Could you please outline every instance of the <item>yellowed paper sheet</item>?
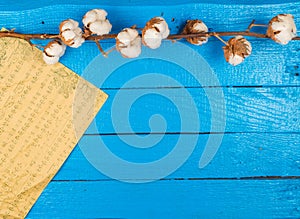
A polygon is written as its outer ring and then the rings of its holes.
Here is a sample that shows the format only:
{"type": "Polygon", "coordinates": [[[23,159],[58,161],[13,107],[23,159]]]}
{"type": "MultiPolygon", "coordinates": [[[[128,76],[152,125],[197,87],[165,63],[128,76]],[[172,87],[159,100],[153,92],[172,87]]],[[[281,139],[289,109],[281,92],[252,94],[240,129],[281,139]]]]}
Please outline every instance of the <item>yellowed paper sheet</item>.
{"type": "Polygon", "coordinates": [[[107,95],[80,77],[60,63],[51,66],[44,64],[40,50],[33,48],[25,41],[12,38],[0,38],[0,45],[0,170],[0,218],[24,218],[43,190],[62,165],[107,98],[107,95]]]}

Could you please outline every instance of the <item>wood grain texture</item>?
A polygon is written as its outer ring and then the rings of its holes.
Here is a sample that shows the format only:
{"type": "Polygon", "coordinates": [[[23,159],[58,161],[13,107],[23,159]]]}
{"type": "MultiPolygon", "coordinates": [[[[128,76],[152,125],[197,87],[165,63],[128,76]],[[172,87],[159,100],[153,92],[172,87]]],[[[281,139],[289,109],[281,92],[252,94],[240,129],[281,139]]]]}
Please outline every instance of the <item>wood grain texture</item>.
{"type": "MultiPolygon", "coordinates": [[[[297,25],[300,21],[299,2],[269,5],[267,4],[259,5],[229,4],[205,4],[205,3],[177,5],[170,6],[140,5],[141,1],[137,1],[135,7],[120,6],[118,7],[103,3],[103,5],[78,5],[66,4],[62,6],[49,3],[49,5],[41,7],[35,8],[34,4],[25,3],[29,8],[25,10],[18,10],[1,12],[0,22],[8,28],[16,28],[16,31],[30,33],[41,33],[45,32],[52,33],[57,33],[59,23],[63,20],[69,18],[80,20],[86,11],[92,8],[99,7],[105,8],[109,13],[109,18],[113,26],[113,32],[119,32],[122,28],[131,26],[135,24],[140,27],[144,26],[147,20],[154,16],[162,15],[169,24],[172,33],[180,32],[186,20],[198,18],[203,20],[213,31],[245,30],[252,19],[256,19],[258,23],[266,23],[276,14],[285,12],[292,13],[295,17],[297,25]]],[[[256,40],[250,37],[249,39],[253,44],[253,53],[242,66],[233,67],[225,63],[221,48],[223,44],[212,37],[209,43],[201,47],[191,46],[206,59],[216,73],[220,81],[223,86],[238,86],[299,85],[299,61],[300,42],[293,42],[287,46],[282,46],[267,40],[256,40]],[[252,67],[248,72],[248,66],[252,67]]],[[[78,49],[69,49],[61,61],[77,73],[81,74],[87,65],[99,52],[94,44],[90,43],[78,49]]],[[[180,78],[183,83],[187,86],[195,86],[195,84],[187,78],[180,78]]],[[[135,4],[135,1],[125,1],[129,4],[135,4]]],[[[182,53],[183,59],[189,58],[182,53]]],[[[262,32],[264,28],[255,30],[262,32]]],[[[110,42],[105,48],[112,46],[110,42]]],[[[14,7],[6,5],[6,7],[14,7]]]]}
{"type": "Polygon", "coordinates": [[[172,181],[158,181],[154,183],[137,185],[133,184],[128,184],[112,181],[67,182],[54,182],[50,183],[30,213],[28,218],[45,218],[43,217],[60,218],[63,214],[65,218],[300,218],[299,208],[300,190],[299,188],[300,180],[264,180],[260,181],[252,180],[231,181],[233,180],[199,181],[182,181],[174,180],[172,181]]]}
{"type": "MultiPolygon", "coordinates": [[[[252,55],[248,58],[241,65],[234,67],[225,62],[222,50],[222,43],[218,41],[210,41],[206,44],[200,47],[198,46],[188,45],[202,56],[210,66],[217,77],[221,86],[300,86],[300,42],[292,42],[286,46],[282,46],[274,43],[268,40],[251,40],[253,50],[252,55]]],[[[135,72],[128,66],[114,73],[115,74],[122,74],[122,78],[118,75],[111,80],[102,85],[101,88],[119,88],[123,86],[124,82],[130,78],[143,74],[145,72],[155,72],[167,75],[177,80],[185,87],[200,87],[199,83],[192,78],[190,74],[167,62],[155,59],[141,60],[137,60],[133,59],[129,65],[135,66],[135,72]]],[[[92,60],[100,54],[94,43],[90,42],[77,49],[69,49],[64,57],[62,57],[61,62],[79,74],[86,78],[85,70],[92,60]],[[71,60],[80,60],[75,62],[71,60]]],[[[98,57],[100,63],[106,66],[110,61],[110,57],[102,59],[98,57]]],[[[156,83],[156,87],[165,87],[169,85],[163,81],[156,83]]],[[[112,42],[103,44],[105,49],[111,48],[115,45],[112,42]]],[[[188,60],[190,54],[181,53],[180,57],[184,60],[188,60]]],[[[102,70],[99,68],[93,71],[101,76],[102,70]]],[[[151,52],[160,54],[160,50],[155,50],[151,52]]],[[[143,47],[143,51],[149,51],[149,49],[143,47]]]]}
{"type": "MultiPolygon", "coordinates": [[[[281,4],[261,4],[257,1],[258,5],[238,4],[213,4],[203,3],[185,4],[181,1],[179,5],[176,5],[176,1],[173,6],[167,5],[152,5],[148,3],[144,4],[138,4],[134,7],[124,5],[119,6],[113,6],[109,4],[82,4],[78,5],[69,3],[60,5],[52,4],[41,6],[37,8],[33,5],[38,5],[38,3],[32,4],[28,2],[22,4],[28,6],[27,10],[22,10],[22,5],[18,11],[18,6],[8,4],[4,4],[1,18],[4,24],[9,28],[15,28],[21,32],[42,32],[57,33],[59,24],[63,19],[72,18],[77,20],[81,20],[86,11],[93,8],[105,8],[109,13],[108,17],[113,25],[113,32],[117,32],[125,27],[129,27],[135,24],[139,27],[143,27],[148,20],[155,16],[163,16],[169,24],[172,33],[178,32],[184,25],[187,19],[201,19],[214,31],[245,30],[250,22],[255,19],[260,23],[267,23],[275,14],[286,12],[294,14],[296,23],[299,23],[299,8],[300,2],[291,0],[284,3],[276,1],[281,4]],[[5,10],[5,8],[14,9],[13,11],[5,10]]],[[[165,4],[163,1],[161,4],[165,4]]]]}
{"type": "MultiPolygon", "coordinates": [[[[114,104],[116,94],[121,93],[129,98],[140,92],[135,89],[111,90],[105,90],[110,97],[105,104],[96,118],[97,128],[90,127],[86,132],[87,134],[108,133],[120,133],[113,128],[116,123],[124,127],[127,123],[128,118],[134,133],[150,133],[149,120],[153,114],[159,114],[165,118],[167,125],[166,132],[188,132],[194,133],[203,132],[215,132],[218,130],[211,130],[211,117],[210,104],[203,89],[197,88],[187,88],[175,89],[165,88],[164,92],[168,94],[169,99],[158,96],[161,93],[159,89],[143,89],[142,91],[148,93],[135,102],[131,106],[131,110],[127,118],[113,122],[112,117],[111,109],[114,104]],[[200,129],[192,129],[193,126],[182,129],[180,117],[186,114],[191,121],[199,115],[200,129]],[[183,103],[185,96],[181,89],[187,90],[193,98],[193,100],[198,109],[198,115],[189,114],[193,107],[192,103],[183,103]],[[184,109],[181,113],[176,105],[170,101],[173,99],[181,99],[182,103],[186,104],[184,109]]],[[[223,88],[226,105],[226,127],[225,132],[299,132],[300,102],[299,98],[297,98],[300,94],[300,87],[274,87],[270,88],[223,88]]],[[[155,132],[161,133],[165,132],[164,126],[160,127],[155,132]]],[[[130,105],[131,101],[123,101],[121,102],[130,105]]],[[[216,123],[217,127],[223,125],[216,123]]],[[[123,106],[119,106],[121,111],[123,106]]],[[[221,101],[217,99],[214,101],[221,101]]]]}
{"type": "MultiPolygon", "coordinates": [[[[209,135],[199,135],[197,145],[187,162],[172,174],[166,177],[169,179],[180,178],[186,179],[191,178],[237,178],[251,176],[300,176],[300,154],[299,150],[300,133],[296,134],[292,134],[248,133],[241,133],[239,134],[225,134],[221,145],[218,152],[210,164],[206,167],[202,169],[198,169],[198,162],[205,146],[209,135]]],[[[148,162],[159,159],[167,154],[177,143],[179,134],[168,134],[154,147],[143,150],[129,146],[125,143],[116,135],[106,136],[84,136],[81,140],[60,171],[54,179],[57,180],[108,180],[109,178],[104,175],[91,164],[83,154],[80,148],[91,147],[102,147],[100,137],[107,147],[115,154],[121,158],[133,162],[148,162]]],[[[108,165],[111,161],[99,154],[99,159],[105,159],[108,165]]]]}
{"type": "MultiPolygon", "coordinates": [[[[208,137],[217,133],[210,134],[211,117],[210,106],[204,89],[218,89],[213,87],[204,88],[187,72],[178,66],[160,60],[135,60],[115,71],[105,83],[97,85],[111,96],[96,118],[98,129],[89,129],[79,144],[83,146],[99,147],[97,137],[102,139],[112,152],[124,159],[136,162],[146,162],[157,159],[170,151],[181,133],[190,134],[198,137],[197,146],[185,164],[163,180],[145,184],[128,184],[115,181],[105,176],[93,167],[84,157],[78,145],[52,183],[48,186],[30,213],[27,218],[143,218],[147,217],[158,218],[300,218],[300,180],[295,178],[300,177],[300,128],[299,124],[300,112],[299,92],[300,80],[300,42],[292,42],[286,46],[278,45],[268,40],[247,39],[252,43],[253,53],[242,65],[235,67],[228,65],[224,60],[221,48],[223,43],[213,38],[202,47],[187,45],[201,55],[208,63],[218,78],[225,97],[226,109],[226,132],[219,150],[212,162],[203,169],[198,169],[198,162],[208,137]],[[147,89],[151,94],[163,90],[180,99],[182,89],[189,92],[198,109],[201,125],[199,130],[180,128],[179,115],[174,104],[167,100],[154,95],[139,99],[133,106],[129,117],[133,130],[129,133],[121,133],[115,130],[111,121],[111,109],[115,95],[120,92],[131,97],[134,93],[147,89]],[[144,135],[151,132],[148,124],[150,116],[157,113],[162,114],[168,123],[167,133],[156,146],[144,151],[140,151],[121,141],[119,135],[123,134],[132,139],[135,132],[144,135]],[[174,88],[166,81],[160,81],[152,86],[124,87],[124,83],[132,78],[150,72],[158,72],[173,78],[181,83],[182,88],[174,88]],[[257,180],[253,177],[273,176],[272,180],[257,180]]],[[[79,21],[86,11],[93,8],[105,8],[109,13],[108,17],[113,25],[113,32],[117,32],[124,28],[135,24],[141,28],[152,16],[163,16],[169,24],[172,33],[180,32],[187,19],[202,19],[209,27],[211,31],[222,31],[245,30],[253,18],[259,23],[266,23],[275,15],[281,13],[292,13],[299,30],[300,22],[300,2],[296,0],[281,1],[269,0],[263,2],[246,0],[205,0],[200,2],[194,0],[165,2],[159,1],[130,0],[91,2],[83,3],[77,0],[70,2],[65,0],[57,1],[38,2],[17,0],[10,4],[0,0],[0,21],[3,26],[25,33],[57,33],[59,22],[70,17],[79,21]]],[[[90,62],[100,54],[94,43],[87,43],[77,49],[68,49],[61,62],[84,77],[89,78],[84,72],[90,62]]],[[[94,70],[95,83],[101,76],[101,67],[94,70]]],[[[103,42],[103,47],[107,49],[113,46],[113,40],[103,42]]],[[[181,53],[182,60],[189,61],[189,54],[181,53]]],[[[161,135],[165,130],[158,130],[149,136],[161,135]]],[[[191,105],[187,104],[185,110],[189,112],[191,105]]]]}
{"type": "MultiPolygon", "coordinates": [[[[142,0],[120,0],[116,2],[107,0],[103,0],[100,2],[96,2],[97,3],[106,6],[146,6],[169,5],[178,5],[195,4],[199,4],[199,0],[176,0],[163,2],[159,0],[146,1],[142,0]]],[[[30,4],[32,1],[25,2],[21,0],[14,1],[14,5],[7,4],[6,0],[1,0],[0,3],[2,10],[16,10],[16,8],[20,10],[31,9],[40,7],[44,6],[61,5],[77,5],[82,7],[82,1],[78,0],[74,0],[71,2],[67,0],[61,0],[59,3],[55,0],[49,0],[45,2],[43,1],[38,2],[34,2],[34,4],[30,4]]],[[[264,5],[273,4],[281,4],[282,2],[278,0],[267,0],[262,3],[258,0],[228,0],[230,1],[222,0],[204,0],[200,2],[203,4],[218,4],[233,5],[237,4],[254,5],[259,5],[266,4],[264,5]]],[[[91,2],[85,2],[84,5],[95,5],[95,4],[95,0],[91,2]]],[[[297,0],[289,0],[285,3],[291,3],[298,2],[297,0]]]]}

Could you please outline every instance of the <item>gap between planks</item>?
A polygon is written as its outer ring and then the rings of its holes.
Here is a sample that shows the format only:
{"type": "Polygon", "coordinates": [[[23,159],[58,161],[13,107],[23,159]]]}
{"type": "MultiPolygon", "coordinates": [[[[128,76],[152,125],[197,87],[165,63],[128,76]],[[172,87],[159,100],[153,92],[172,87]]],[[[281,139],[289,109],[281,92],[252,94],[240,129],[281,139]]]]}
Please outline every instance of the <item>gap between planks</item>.
{"type": "Polygon", "coordinates": [[[249,131],[251,132],[145,132],[127,133],[87,133],[83,135],[86,136],[106,136],[125,135],[167,135],[202,135],[221,134],[300,134],[300,132],[260,132],[262,131],[257,132],[253,132],[249,131]]]}
{"type": "MultiPolygon", "coordinates": [[[[201,178],[166,178],[160,179],[157,181],[214,181],[221,180],[219,181],[236,180],[240,181],[247,180],[299,180],[300,178],[300,176],[252,176],[248,177],[223,177],[225,178],[219,177],[215,177],[207,178],[209,177],[201,178]]],[[[111,181],[115,181],[117,180],[112,179],[108,179],[88,180],[84,180],[80,179],[78,180],[52,180],[52,182],[92,182],[111,181]]],[[[135,181],[138,179],[133,179],[131,180],[135,181]]],[[[144,180],[148,180],[150,179],[146,179],[144,180]]]]}
{"type": "Polygon", "coordinates": [[[226,85],[228,86],[190,86],[174,87],[170,86],[170,87],[165,86],[161,87],[135,87],[113,88],[101,88],[103,91],[108,90],[141,90],[146,89],[144,90],[151,89],[187,89],[192,88],[190,89],[205,88],[299,88],[300,86],[300,85],[247,85],[240,85],[242,86],[236,85],[230,86],[226,85]]]}

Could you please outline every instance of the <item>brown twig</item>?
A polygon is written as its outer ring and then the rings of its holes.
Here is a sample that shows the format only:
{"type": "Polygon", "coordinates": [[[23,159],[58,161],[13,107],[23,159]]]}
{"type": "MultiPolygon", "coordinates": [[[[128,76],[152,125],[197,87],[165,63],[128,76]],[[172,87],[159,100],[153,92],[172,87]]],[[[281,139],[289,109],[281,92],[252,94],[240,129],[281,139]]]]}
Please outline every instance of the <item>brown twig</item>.
{"type": "Polygon", "coordinates": [[[235,31],[231,32],[211,32],[205,33],[187,34],[179,34],[171,35],[167,38],[170,39],[184,38],[191,37],[211,37],[217,35],[220,37],[223,36],[234,36],[239,35],[252,37],[259,38],[269,38],[267,35],[258,33],[243,31],[235,31]]]}
{"type": "MultiPolygon", "coordinates": [[[[218,32],[197,33],[193,34],[177,34],[169,35],[167,39],[174,40],[178,40],[182,38],[195,37],[212,37],[216,35],[220,36],[218,37],[225,36],[234,36],[239,35],[257,38],[270,38],[265,34],[257,33],[248,31],[248,28],[246,31],[218,32]]],[[[3,31],[1,32],[0,33],[0,38],[3,37],[12,37],[26,40],[31,39],[29,40],[36,39],[60,39],[60,35],[58,34],[25,34],[19,33],[12,31],[3,31]]],[[[111,39],[115,39],[117,36],[117,34],[106,34],[108,35],[96,36],[90,36],[86,37],[86,40],[93,41],[95,42],[101,40],[111,39]]],[[[293,40],[300,40],[300,36],[296,36],[298,37],[293,38],[293,40]]]]}
{"type": "Polygon", "coordinates": [[[101,46],[100,42],[98,40],[94,40],[94,41],[96,44],[99,50],[105,58],[106,56],[107,58],[107,53],[105,52],[101,46]]]}
{"type": "Polygon", "coordinates": [[[3,37],[11,37],[18,38],[26,40],[27,39],[58,39],[61,37],[57,34],[25,34],[14,32],[14,30],[12,31],[1,31],[0,34],[0,38],[3,37]]]}
{"type": "Polygon", "coordinates": [[[249,25],[246,30],[246,32],[249,32],[253,26],[255,22],[255,20],[252,20],[252,21],[249,25]]]}
{"type": "Polygon", "coordinates": [[[255,24],[255,20],[251,20],[253,21],[251,22],[246,30],[246,32],[248,32],[254,27],[268,27],[268,25],[264,24],[255,24]]]}
{"type": "Polygon", "coordinates": [[[226,45],[228,45],[228,43],[222,39],[219,35],[215,33],[214,36],[226,45]]]}

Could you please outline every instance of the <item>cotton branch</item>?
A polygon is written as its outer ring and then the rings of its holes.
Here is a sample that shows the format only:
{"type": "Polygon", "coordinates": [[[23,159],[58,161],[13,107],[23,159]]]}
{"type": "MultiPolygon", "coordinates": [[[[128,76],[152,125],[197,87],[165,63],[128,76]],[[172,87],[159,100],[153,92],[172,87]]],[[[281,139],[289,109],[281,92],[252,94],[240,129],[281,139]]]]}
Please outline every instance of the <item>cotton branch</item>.
{"type": "MultiPolygon", "coordinates": [[[[231,31],[233,32],[227,31],[229,32],[209,32],[205,33],[183,34],[176,34],[170,35],[166,38],[172,40],[179,40],[183,38],[196,37],[212,37],[216,35],[221,36],[234,36],[238,35],[251,37],[258,38],[262,38],[271,39],[266,34],[244,31],[231,31]]],[[[12,31],[4,31],[0,32],[0,38],[5,37],[10,37],[22,39],[27,40],[40,39],[44,40],[45,39],[60,39],[60,35],[58,34],[27,34],[19,33],[12,31]]],[[[111,39],[115,39],[117,36],[117,34],[105,34],[107,35],[97,36],[87,36],[86,40],[95,42],[95,41],[111,39]]],[[[300,40],[299,36],[296,37],[291,40],[300,40]]]]}
{"type": "Polygon", "coordinates": [[[101,53],[106,57],[110,53],[104,51],[100,42],[111,39],[115,40],[115,48],[125,58],[137,58],[141,53],[143,45],[151,49],[156,49],[160,47],[163,40],[168,40],[175,41],[183,39],[194,45],[200,46],[208,42],[208,38],[215,37],[224,43],[223,49],[225,60],[232,65],[237,65],[243,62],[245,58],[251,55],[252,49],[251,43],[244,37],[270,39],[280,44],[285,45],[294,40],[300,40],[296,28],[293,15],[289,14],[280,14],[274,17],[267,24],[257,24],[254,19],[245,30],[239,31],[210,32],[209,29],[204,22],[198,19],[192,20],[187,20],[185,25],[181,33],[170,35],[170,31],[167,21],[162,17],[154,17],[147,22],[144,28],[137,28],[135,25],[129,28],[125,28],[117,34],[111,34],[112,26],[107,17],[108,13],[102,9],[92,9],[85,14],[82,19],[83,27],[76,21],[72,19],[68,19],[61,22],[59,26],[59,34],[26,34],[15,32],[15,29],[0,32],[0,37],[10,37],[22,39],[26,41],[32,46],[38,46],[33,45],[31,41],[37,39],[41,40],[50,39],[51,41],[44,47],[43,56],[45,62],[49,64],[55,64],[64,53],[66,46],[74,48],[78,48],[86,41],[90,41],[95,43],[101,53]],[[257,27],[266,28],[265,33],[251,31],[253,27],[257,27]],[[232,36],[227,42],[221,37],[232,36]]]}

